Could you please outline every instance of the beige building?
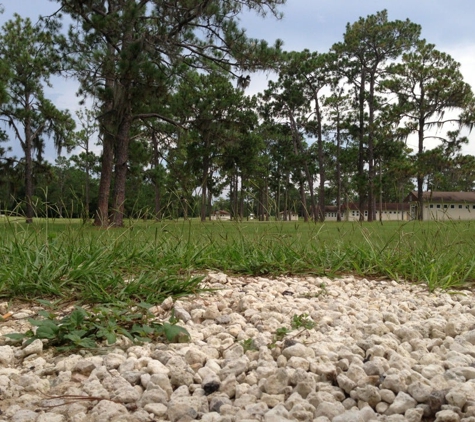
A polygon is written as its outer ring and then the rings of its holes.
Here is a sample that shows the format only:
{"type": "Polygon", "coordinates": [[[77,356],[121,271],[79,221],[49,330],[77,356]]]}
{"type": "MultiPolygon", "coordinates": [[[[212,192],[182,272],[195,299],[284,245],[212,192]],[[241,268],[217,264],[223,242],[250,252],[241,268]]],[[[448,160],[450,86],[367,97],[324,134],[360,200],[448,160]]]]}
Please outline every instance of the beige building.
{"type": "MultiPolygon", "coordinates": [[[[470,220],[475,219],[475,192],[452,192],[428,191],[423,193],[423,220],[470,220]]],[[[417,197],[417,192],[413,191],[403,200],[410,205],[410,214],[412,219],[416,219],[418,206],[417,197]]]]}
{"type": "MultiPolygon", "coordinates": [[[[409,212],[409,204],[405,203],[383,203],[381,209],[381,219],[380,216],[380,205],[376,203],[375,210],[375,220],[390,221],[396,221],[409,220],[410,217],[409,212]]],[[[368,213],[367,209],[360,211],[357,204],[351,203],[341,206],[341,221],[359,221],[361,211],[367,221],[368,213]]],[[[337,221],[337,214],[338,208],[335,206],[325,206],[325,221],[337,221]]]]}
{"type": "Polygon", "coordinates": [[[216,212],[215,210],[211,216],[211,220],[231,220],[231,215],[228,211],[222,210],[217,210],[216,212]]]}
{"type": "Polygon", "coordinates": [[[280,221],[298,221],[299,218],[297,213],[293,211],[287,211],[285,214],[283,211],[279,213],[279,217],[280,221]]]}

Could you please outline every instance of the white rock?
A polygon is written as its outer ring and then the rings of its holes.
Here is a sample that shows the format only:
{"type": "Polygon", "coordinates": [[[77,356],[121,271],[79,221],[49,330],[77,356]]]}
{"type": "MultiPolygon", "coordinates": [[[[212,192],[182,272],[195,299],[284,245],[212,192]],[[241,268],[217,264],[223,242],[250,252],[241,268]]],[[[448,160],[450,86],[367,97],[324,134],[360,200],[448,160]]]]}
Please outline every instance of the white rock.
{"type": "Polygon", "coordinates": [[[106,400],[101,400],[98,404],[94,406],[90,413],[90,420],[93,422],[111,422],[117,420],[121,417],[126,417],[128,414],[127,408],[124,405],[106,400]]]}
{"type": "Polygon", "coordinates": [[[364,419],[360,412],[360,410],[349,410],[337,416],[335,416],[332,420],[332,422],[366,422],[366,419],[364,419]]]}
{"type": "Polygon", "coordinates": [[[11,346],[0,346],[0,365],[4,366],[8,366],[13,362],[14,358],[14,352],[11,346]]]}
{"type": "Polygon", "coordinates": [[[34,354],[41,354],[43,350],[43,343],[40,339],[36,339],[22,350],[19,351],[20,357],[23,357],[28,356],[34,354]]]}
{"type": "Polygon", "coordinates": [[[397,395],[393,403],[389,407],[385,413],[388,415],[400,414],[404,414],[407,410],[416,407],[417,403],[412,397],[405,393],[401,391],[397,395]]]}
{"type": "Polygon", "coordinates": [[[298,343],[294,345],[286,348],[282,351],[282,354],[288,359],[289,359],[294,356],[298,357],[305,358],[313,359],[315,356],[315,352],[310,348],[303,345],[303,344],[298,343]]]}
{"type": "Polygon", "coordinates": [[[436,417],[435,422],[459,422],[460,418],[458,414],[451,410],[443,410],[441,411],[436,413],[436,417]]]}
{"type": "Polygon", "coordinates": [[[314,412],[315,417],[324,416],[332,420],[339,415],[345,413],[346,410],[342,404],[338,402],[322,402],[317,406],[315,413],[314,412]]]}

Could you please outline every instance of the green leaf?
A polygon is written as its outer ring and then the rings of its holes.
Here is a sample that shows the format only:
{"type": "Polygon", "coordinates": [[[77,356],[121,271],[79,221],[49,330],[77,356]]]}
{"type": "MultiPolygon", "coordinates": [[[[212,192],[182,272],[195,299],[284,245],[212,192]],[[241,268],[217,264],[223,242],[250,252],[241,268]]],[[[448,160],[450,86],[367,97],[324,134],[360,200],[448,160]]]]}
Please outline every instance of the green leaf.
{"type": "Polygon", "coordinates": [[[28,318],[28,322],[29,321],[31,325],[36,326],[40,326],[44,325],[44,324],[49,321],[55,325],[57,325],[48,319],[44,320],[37,320],[30,318],[28,318]]]}
{"type": "Polygon", "coordinates": [[[116,341],[117,340],[116,335],[114,332],[105,332],[104,335],[106,339],[108,344],[114,344],[116,341]]]}
{"type": "Polygon", "coordinates": [[[137,304],[137,306],[147,310],[151,308],[154,305],[145,302],[141,302],[137,304]]]}
{"type": "Polygon", "coordinates": [[[80,342],[82,340],[81,337],[76,334],[70,333],[65,335],[64,338],[69,340],[76,344],[80,342]]]}
{"type": "Polygon", "coordinates": [[[57,337],[58,331],[58,327],[54,324],[43,324],[37,328],[35,336],[36,337],[40,339],[53,339],[57,337]]]}
{"type": "Polygon", "coordinates": [[[93,339],[89,338],[83,338],[85,339],[80,339],[76,344],[78,347],[89,348],[89,349],[97,347],[97,345],[93,339]]]}
{"type": "Polygon", "coordinates": [[[175,313],[175,309],[173,308],[171,312],[171,314],[169,320],[170,324],[175,325],[179,320],[180,319],[176,318],[175,313]]]}
{"type": "Polygon", "coordinates": [[[147,337],[135,337],[134,340],[139,343],[149,343],[153,340],[147,337]]]}
{"type": "Polygon", "coordinates": [[[85,336],[87,333],[87,331],[85,330],[75,330],[70,333],[76,335],[81,338],[85,336]]]}
{"type": "Polygon", "coordinates": [[[38,310],[38,315],[39,315],[47,319],[55,319],[56,317],[57,316],[53,313],[45,310],[40,310],[39,312],[38,310]]]}
{"type": "Polygon", "coordinates": [[[87,315],[86,311],[82,308],[77,308],[71,313],[70,317],[70,321],[73,326],[78,327],[82,326],[84,322],[87,315]]]}
{"type": "Polygon", "coordinates": [[[19,341],[24,339],[28,337],[26,334],[18,333],[12,333],[8,334],[4,334],[4,337],[6,337],[16,341],[19,341]]]}
{"type": "Polygon", "coordinates": [[[143,332],[148,335],[150,335],[156,333],[157,330],[153,328],[148,325],[143,325],[141,326],[142,332],[143,332]]]}
{"type": "Polygon", "coordinates": [[[186,329],[177,325],[173,325],[168,323],[163,323],[163,331],[167,340],[172,343],[184,343],[190,341],[190,335],[186,329]]]}

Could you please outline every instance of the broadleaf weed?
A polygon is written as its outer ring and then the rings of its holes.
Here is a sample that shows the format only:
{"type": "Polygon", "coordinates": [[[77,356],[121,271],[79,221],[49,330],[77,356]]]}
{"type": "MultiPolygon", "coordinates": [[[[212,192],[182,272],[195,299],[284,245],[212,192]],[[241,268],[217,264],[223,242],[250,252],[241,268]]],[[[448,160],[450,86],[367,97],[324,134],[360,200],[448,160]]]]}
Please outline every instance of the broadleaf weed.
{"type": "Polygon", "coordinates": [[[26,346],[37,339],[45,340],[47,346],[55,347],[59,350],[75,350],[83,348],[98,348],[104,341],[108,345],[116,344],[118,336],[122,335],[136,343],[163,340],[180,343],[187,342],[191,339],[188,331],[183,327],[176,325],[177,321],[160,323],[156,321],[154,316],[144,307],[137,307],[137,312],[131,313],[128,307],[118,305],[106,306],[102,305],[89,311],[81,307],[77,307],[68,315],[61,317],[47,311],[38,312],[43,319],[28,319],[32,326],[37,328],[23,333],[14,333],[4,335],[14,341],[26,340],[26,346]]]}

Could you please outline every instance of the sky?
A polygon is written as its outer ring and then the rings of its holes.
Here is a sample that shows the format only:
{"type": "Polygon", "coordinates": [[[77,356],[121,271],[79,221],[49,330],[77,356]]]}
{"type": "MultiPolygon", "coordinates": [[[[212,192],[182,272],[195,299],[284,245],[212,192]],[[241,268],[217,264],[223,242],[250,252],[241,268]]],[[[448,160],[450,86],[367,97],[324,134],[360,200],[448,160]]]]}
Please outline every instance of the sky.
{"type": "MultiPolygon", "coordinates": [[[[241,18],[241,24],[247,31],[249,37],[267,40],[272,45],[277,38],[284,41],[283,49],[289,51],[293,50],[298,51],[306,49],[323,53],[328,51],[334,43],[342,41],[347,24],[382,10],[387,9],[389,20],[403,20],[407,19],[422,26],[421,37],[434,44],[438,50],[448,53],[461,64],[461,70],[465,80],[475,91],[475,32],[473,26],[475,15],[475,4],[474,0],[311,0],[287,0],[286,4],[280,8],[284,15],[280,21],[269,15],[266,19],[247,13],[241,18]]],[[[49,0],[0,0],[5,12],[0,17],[0,25],[12,18],[13,14],[17,13],[24,17],[30,17],[35,23],[39,15],[47,15],[52,13],[58,8],[58,2],[49,0]]],[[[53,88],[47,90],[48,97],[61,109],[69,109],[72,113],[79,108],[78,99],[75,94],[77,87],[73,80],[55,79],[53,88]]],[[[265,89],[270,75],[264,73],[253,76],[247,92],[253,94],[265,89]]],[[[469,134],[470,144],[464,147],[463,152],[475,155],[475,133],[469,134]]]]}

